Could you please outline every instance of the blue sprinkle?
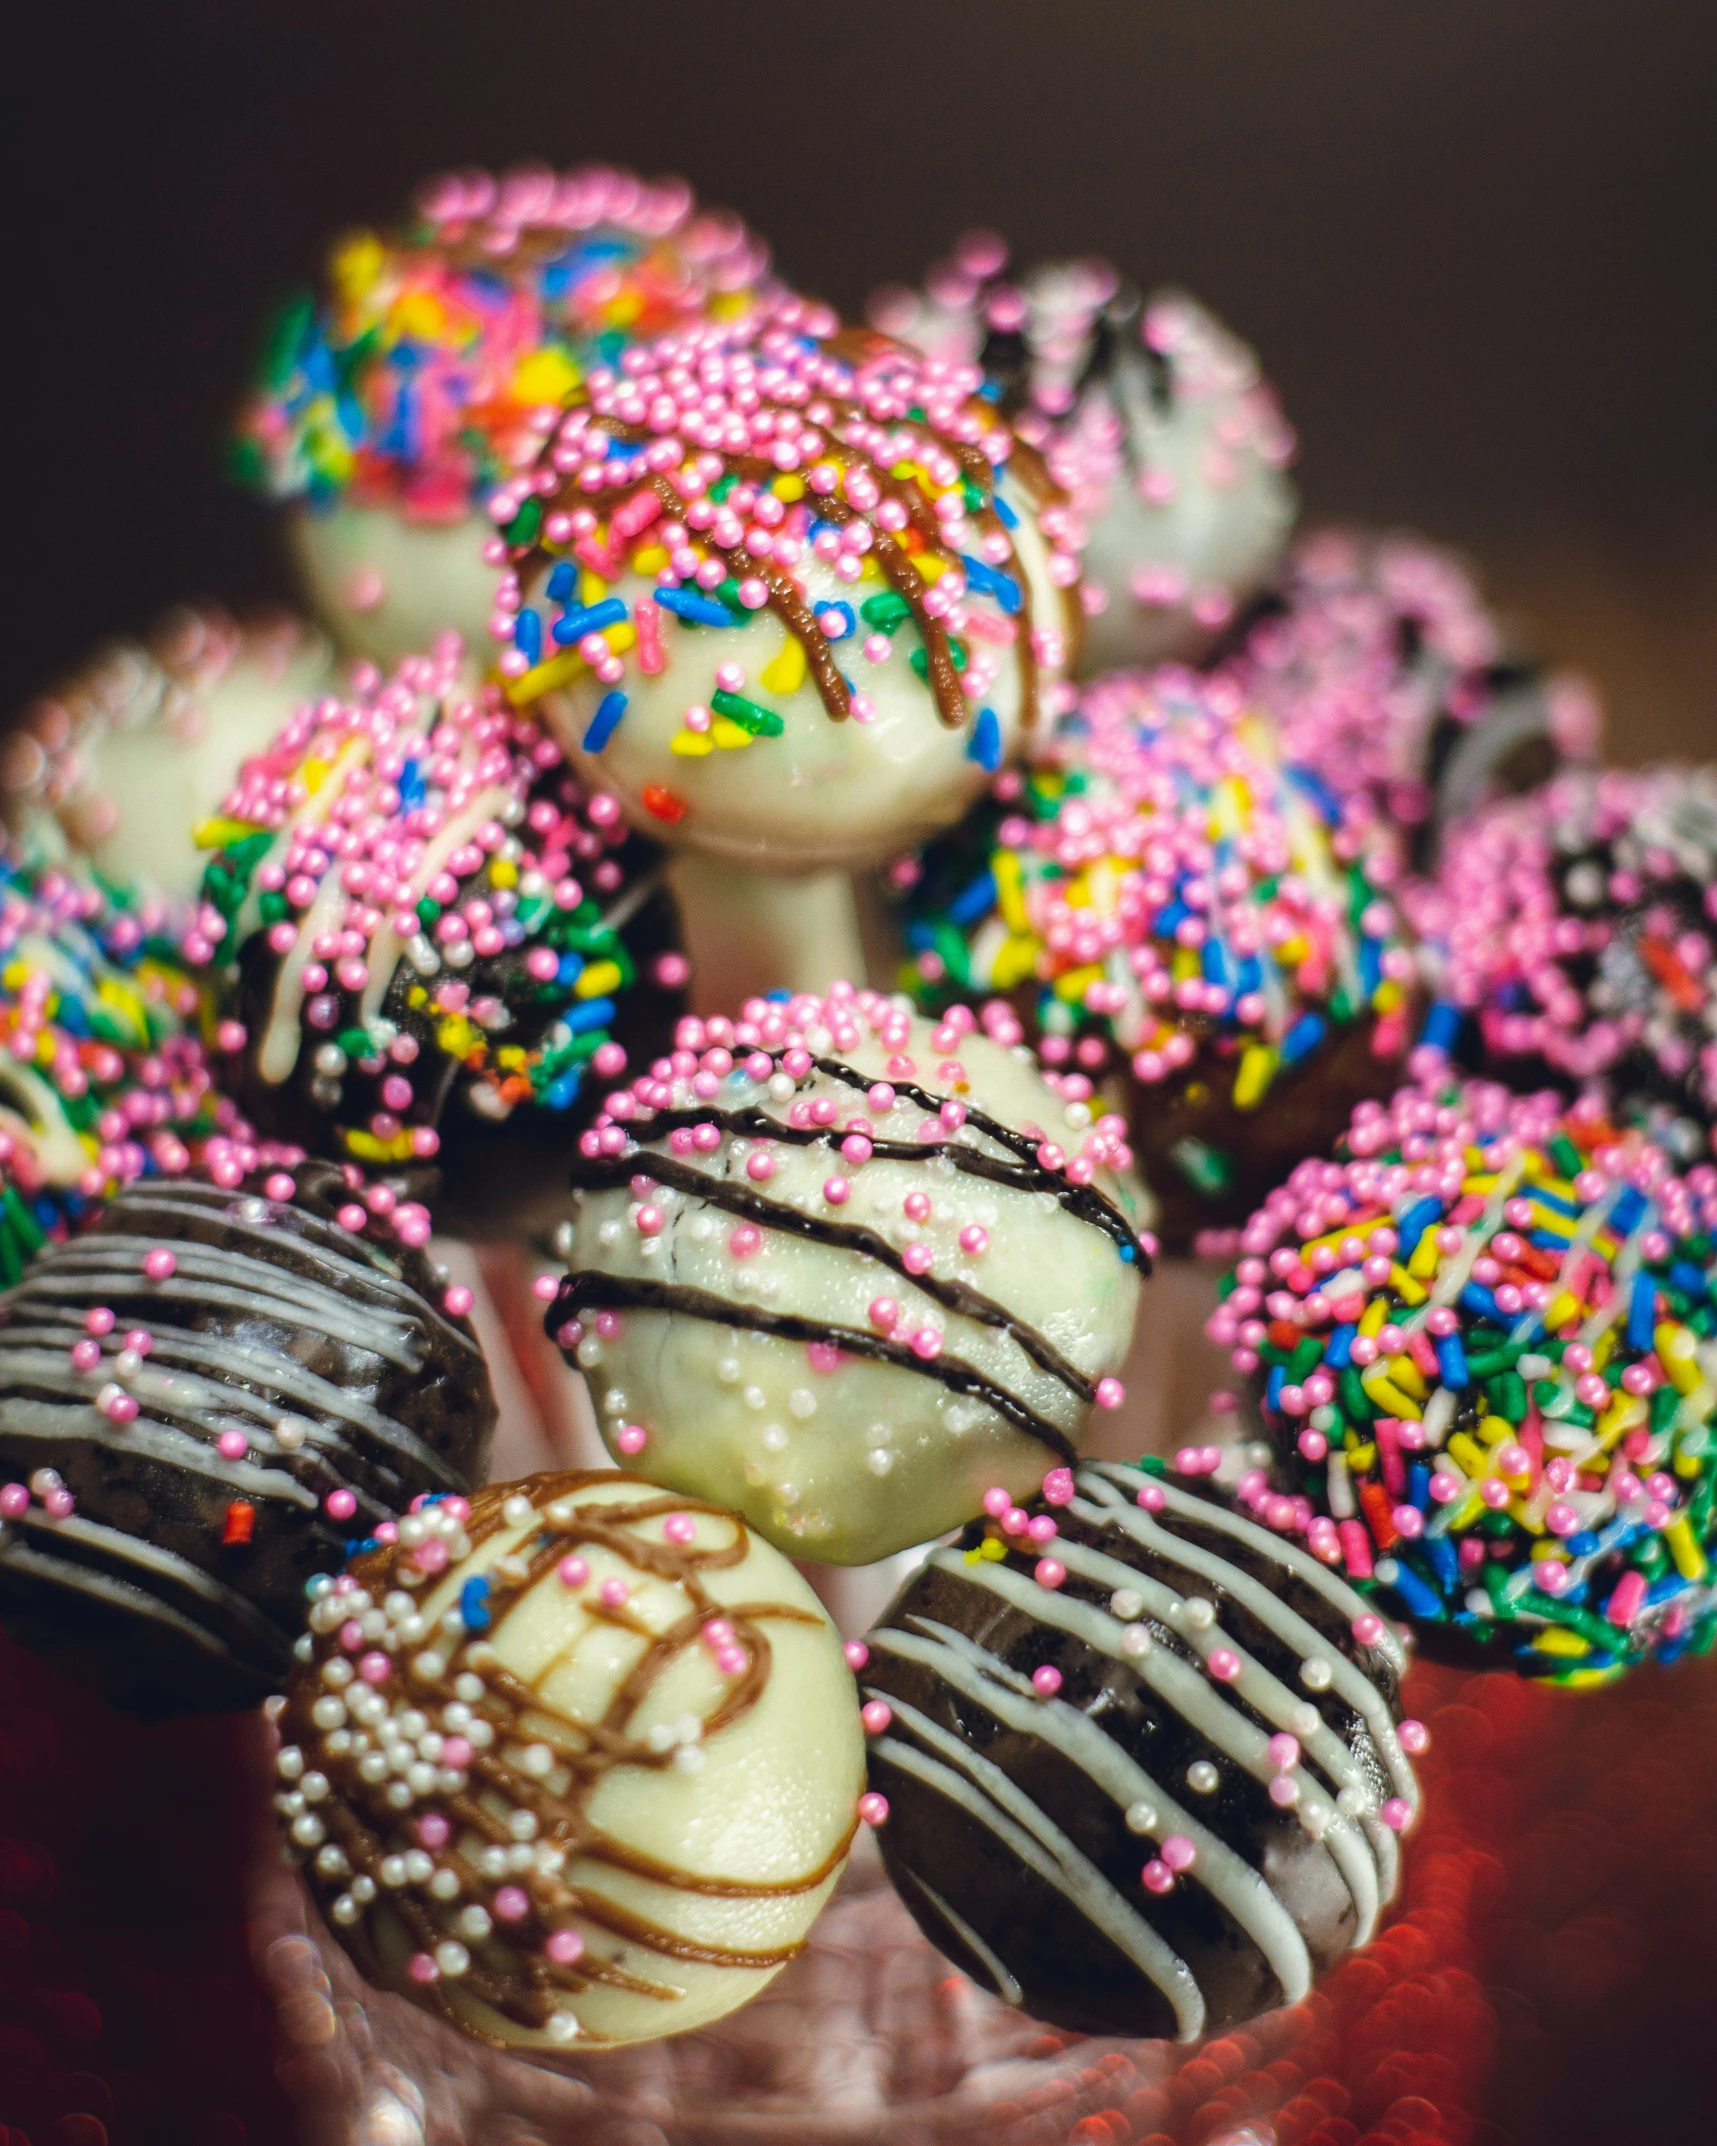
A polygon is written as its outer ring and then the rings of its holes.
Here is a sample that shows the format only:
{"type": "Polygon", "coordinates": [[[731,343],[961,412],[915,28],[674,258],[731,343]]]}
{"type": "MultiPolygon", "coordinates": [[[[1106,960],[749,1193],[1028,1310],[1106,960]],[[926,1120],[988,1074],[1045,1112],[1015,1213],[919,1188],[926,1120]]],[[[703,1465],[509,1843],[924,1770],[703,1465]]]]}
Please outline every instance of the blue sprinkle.
{"type": "Polygon", "coordinates": [[[935,935],[930,925],[922,920],[908,920],[902,926],[902,938],[907,950],[914,953],[920,953],[933,949],[935,942],[935,935]]]}
{"type": "Polygon", "coordinates": [[[1369,937],[1362,937],[1357,948],[1357,964],[1362,995],[1369,999],[1374,996],[1382,981],[1382,950],[1380,942],[1369,937]]]}
{"type": "Polygon", "coordinates": [[[628,696],[616,688],[604,696],[593,716],[582,741],[582,750],[592,754],[599,753],[608,743],[624,716],[628,705],[628,696]]]}
{"type": "Polygon", "coordinates": [[[1565,1252],[1573,1242],[1571,1236],[1545,1228],[1536,1228],[1529,1233],[1529,1241],[1538,1248],[1558,1253],[1565,1252]]]}
{"type": "Polygon", "coordinates": [[[1577,1202],[1572,1202],[1546,1190],[1541,1186],[1534,1185],[1529,1189],[1532,1200],[1555,1212],[1577,1221],[1584,1211],[1577,1202]]]}
{"type": "Polygon", "coordinates": [[[976,592],[989,595],[1007,615],[1016,615],[1021,611],[1023,600],[1020,585],[1013,577],[966,554],[960,554],[961,562],[966,570],[968,585],[976,592]]]}
{"type": "Polygon", "coordinates": [[[420,762],[414,759],[406,762],[400,774],[397,785],[402,806],[409,809],[421,804],[426,794],[426,786],[420,762]]]}
{"type": "Polygon", "coordinates": [[[1646,1273],[1635,1274],[1631,1287],[1627,1319],[1626,1336],[1630,1347],[1643,1353],[1649,1351],[1653,1345],[1657,1289],[1654,1278],[1646,1273]]]}
{"type": "Polygon", "coordinates": [[[1440,1618],[1444,1612],[1441,1596],[1402,1558],[1397,1557],[1393,1590],[1413,1617],[1440,1618]]]}
{"type": "Polygon", "coordinates": [[[545,586],[545,594],[549,600],[562,603],[573,594],[576,586],[576,569],[571,561],[561,560],[552,569],[545,586]]]}
{"type": "Polygon", "coordinates": [[[552,628],[553,639],[562,646],[573,646],[588,633],[597,632],[626,621],[630,610],[623,599],[611,597],[592,605],[565,611],[552,628]]]}
{"type": "Polygon", "coordinates": [[[543,635],[541,615],[531,606],[521,610],[515,621],[514,634],[515,647],[524,655],[528,664],[534,667],[541,659],[543,635]]]}
{"type": "Polygon", "coordinates": [[[1426,1510],[1429,1500],[1430,1469],[1423,1463],[1415,1460],[1408,1467],[1409,1501],[1421,1512],[1426,1510]]]}
{"type": "Polygon", "coordinates": [[[1421,1042],[1443,1052],[1452,1052],[1458,1036],[1462,1019],[1460,1008],[1451,1002],[1438,1001],[1432,1003],[1428,1009],[1421,1033],[1421,1042]]]}
{"type": "Polygon", "coordinates": [[[576,1034],[607,1026],[614,1019],[617,1009],[614,1001],[609,998],[597,998],[580,1003],[569,1009],[562,1017],[569,1031],[576,1034]]]}
{"type": "Polygon", "coordinates": [[[724,604],[698,591],[681,587],[676,589],[659,588],[653,592],[653,599],[658,606],[669,611],[687,623],[726,628],[735,627],[746,622],[743,617],[730,611],[724,604]]]}
{"type": "Polygon", "coordinates": [[[1325,1366],[1338,1370],[1348,1368],[1352,1361],[1352,1344],[1358,1333],[1357,1324],[1349,1323],[1334,1327],[1325,1346],[1325,1366]]]}
{"type": "Polygon", "coordinates": [[[1452,1592],[1458,1584],[1459,1574],[1458,1554],[1455,1546],[1446,1535],[1428,1536],[1422,1538],[1417,1546],[1419,1552],[1431,1566],[1434,1576],[1441,1586],[1452,1592]]]}
{"type": "Polygon", "coordinates": [[[1462,1289],[1459,1302],[1467,1308],[1489,1322],[1500,1327],[1506,1324],[1505,1319],[1491,1291],[1475,1282],[1469,1281],[1462,1289]]]}
{"type": "Polygon", "coordinates": [[[1706,1294],[1708,1285],[1705,1277],[1699,1269],[1686,1260],[1677,1260],[1670,1268],[1668,1280],[1673,1288],[1696,1299],[1706,1294]]]}
{"type": "Polygon", "coordinates": [[[855,613],[849,605],[840,601],[819,602],[813,606],[814,613],[826,639],[832,642],[850,637],[856,632],[857,624],[855,613]]]}
{"type": "Polygon", "coordinates": [[[998,486],[992,494],[992,502],[995,512],[1005,527],[1011,530],[1019,527],[1019,517],[1003,496],[998,486]]]}
{"type": "Polygon", "coordinates": [[[1306,767],[1290,765],[1283,768],[1286,779],[1316,806],[1324,819],[1331,827],[1339,825],[1342,816],[1340,804],[1333,791],[1322,778],[1306,767]]]}
{"type": "Polygon", "coordinates": [[[1119,1253],[1122,1261],[1129,1264],[1136,1263],[1137,1255],[1137,1249],[1133,1243],[1127,1242],[1119,1246],[1119,1253]]]}
{"type": "Polygon", "coordinates": [[[1205,941],[1200,954],[1201,969],[1206,980],[1231,990],[1234,970],[1231,957],[1227,949],[1219,939],[1211,938],[1205,941]]]}
{"type": "Polygon", "coordinates": [[[555,981],[560,984],[567,985],[574,984],[586,965],[584,959],[576,952],[570,950],[560,954],[555,981]]]}
{"type": "Polygon", "coordinates": [[[1624,1186],[1611,1208],[1608,1218],[1610,1227],[1619,1235],[1624,1236],[1631,1233],[1645,1212],[1649,1201],[1635,1186],[1624,1186]]]}
{"type": "Polygon", "coordinates": [[[770,1003],[783,1004],[790,1003],[792,996],[791,991],[784,987],[776,987],[770,989],[764,994],[766,1001],[770,1003]]]}
{"type": "Polygon", "coordinates": [[[1659,1579],[1648,1588],[1646,1603],[1648,1607],[1657,1607],[1687,1590],[1693,1584],[1677,1572],[1672,1571],[1659,1579]]]}
{"type": "Polygon", "coordinates": [[[957,926],[963,928],[975,922],[995,907],[997,895],[996,884],[992,873],[988,869],[950,902],[947,912],[949,920],[957,926]]]}
{"type": "Polygon", "coordinates": [[[1590,1530],[1581,1530],[1565,1538],[1566,1546],[1572,1556],[1578,1558],[1592,1555],[1599,1546],[1599,1537],[1590,1530]]]}
{"type": "Polygon", "coordinates": [[[1265,1398],[1267,1406],[1273,1410],[1277,1408],[1281,1391],[1285,1382],[1285,1367],[1278,1364],[1271,1367],[1267,1381],[1265,1398]]]}
{"type": "Polygon", "coordinates": [[[1002,745],[999,721],[992,709],[984,707],[979,712],[972,737],[967,748],[967,757],[975,762],[987,772],[993,772],[1000,766],[1002,745]]]}
{"type": "Polygon", "coordinates": [[[1462,1391],[1471,1384],[1471,1376],[1460,1335],[1453,1333],[1436,1339],[1434,1345],[1443,1385],[1454,1391],[1462,1391]]]}
{"type": "Polygon", "coordinates": [[[491,1584],[488,1576],[479,1574],[467,1579],[460,1588],[459,1597],[460,1615],[468,1631],[481,1631],[487,1629],[492,1619],[488,1606],[491,1584]]]}
{"type": "Polygon", "coordinates": [[[1398,1222],[1399,1258],[1404,1265],[1412,1257],[1426,1229],[1436,1222],[1442,1213],[1442,1203],[1434,1197],[1424,1196],[1410,1204],[1398,1222]]]}
{"type": "Polygon", "coordinates": [[[76,1036],[87,1036],[90,1032],[87,1012],[82,1002],[68,995],[63,995],[58,1001],[55,1017],[60,1025],[70,1034],[76,1036]]]}
{"type": "Polygon", "coordinates": [[[1306,1057],[1322,1040],[1327,1031],[1327,1025],[1322,1015],[1309,1011],[1297,1019],[1283,1037],[1279,1046],[1281,1062],[1286,1066],[1292,1066],[1306,1057]]]}
{"type": "Polygon", "coordinates": [[[1263,980],[1262,966],[1256,955],[1248,955],[1239,963],[1235,987],[1237,997],[1257,992],[1261,989],[1263,980]]]}
{"type": "Polygon", "coordinates": [[[560,1076],[544,1091],[539,1099],[543,1106],[552,1111],[562,1111],[570,1107],[577,1098],[582,1084],[582,1077],[579,1068],[571,1068],[560,1076]]]}
{"type": "Polygon", "coordinates": [[[1191,916],[1192,912],[1186,904],[1177,898],[1159,911],[1153,921],[1153,930],[1160,936],[1172,936],[1179,924],[1191,916]]]}

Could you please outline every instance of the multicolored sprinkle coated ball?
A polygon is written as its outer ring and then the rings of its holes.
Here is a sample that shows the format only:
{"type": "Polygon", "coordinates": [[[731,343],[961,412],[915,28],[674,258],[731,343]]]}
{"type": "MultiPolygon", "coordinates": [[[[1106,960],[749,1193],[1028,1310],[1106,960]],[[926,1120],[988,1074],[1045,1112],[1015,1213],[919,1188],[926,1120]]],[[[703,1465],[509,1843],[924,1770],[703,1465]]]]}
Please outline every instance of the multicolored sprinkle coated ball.
{"type": "Polygon", "coordinates": [[[391,662],[451,627],[479,646],[490,606],[482,498],[529,462],[591,366],[612,365],[626,344],[705,317],[738,319],[773,289],[766,246],[732,212],[700,208],[683,179],[642,180],[628,172],[592,164],[560,175],[543,166],[446,174],[420,188],[414,218],[404,229],[349,233],[332,251],[321,292],[299,296],[277,321],[260,383],[240,418],[234,460],[242,480],[293,509],[293,544],[312,604],[346,645],[391,662]]]}
{"type": "Polygon", "coordinates": [[[1680,1177],[1661,1148],[1611,1126],[1597,1106],[1473,1084],[1409,1089],[1357,1110],[1339,1160],[1304,1162],[1242,1231],[1243,1256],[1208,1327],[1227,1346],[1280,1457],[1280,1480],[1255,1470],[1240,1485],[1255,1513],[1414,1627],[1427,1653],[1509,1658],[1522,1672],[1573,1686],[1600,1682],[1647,1658],[1666,1662],[1717,1639],[1717,1594],[1710,1575],[1717,1455],[1717,1170],[1704,1163],[1680,1177]]]}
{"type": "MultiPolygon", "coordinates": [[[[1322,784],[1281,760],[1268,730],[1230,678],[1166,668],[1154,674],[1117,673],[1086,688],[1076,713],[1040,742],[1029,770],[1002,774],[983,813],[893,875],[905,893],[906,987],[932,1008],[957,991],[1005,993],[1042,1037],[1045,1058],[1091,1080],[1120,1060],[1133,1076],[1133,1143],[1161,1210],[1158,1230],[1173,1249],[1239,1221],[1303,1154],[1335,1137],[1357,1097],[1387,1089],[1407,1051],[1414,963],[1397,908],[1322,784]]],[[[1007,1032],[1007,1008],[985,1017],[1007,1032]]]]}

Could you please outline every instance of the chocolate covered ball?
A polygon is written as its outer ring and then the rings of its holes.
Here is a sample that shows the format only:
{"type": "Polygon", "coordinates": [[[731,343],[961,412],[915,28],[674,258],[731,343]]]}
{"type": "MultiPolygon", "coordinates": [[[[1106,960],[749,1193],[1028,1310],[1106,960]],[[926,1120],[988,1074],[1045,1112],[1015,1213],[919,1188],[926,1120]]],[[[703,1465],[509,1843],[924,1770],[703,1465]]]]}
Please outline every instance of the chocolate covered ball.
{"type": "Polygon", "coordinates": [[[1137,1467],[1103,1464],[1046,1483],[1047,1501],[1011,1512],[1003,1498],[953,1546],[936,1549],[870,1636],[864,1689],[872,1791],[886,1799],[877,1837],[900,1896],[931,1940],[982,1985],[1035,2016],[1075,2032],[1195,2040],[1304,1997],[1317,1973],[1371,1937],[1399,1882],[1400,1835],[1419,1799],[1405,1750],[1424,1747],[1419,1724],[1397,1723],[1402,1650],[1384,1620],[1312,1555],[1211,1496],[1137,1467]]]}
{"type": "Polygon", "coordinates": [[[853,1683],[835,1629],[802,1578],[734,1515],[622,1473],[543,1474],[421,1509],[318,1595],[280,1716],[280,1815],[317,1900],[364,1973],[483,2042],[540,2061],[702,2027],[749,2000],[796,1954],[836,1881],[856,1827],[864,1758],[853,1683]]]}
{"type": "Polygon", "coordinates": [[[126,1709],[148,1715],[250,1706],[282,1678],[303,1620],[306,1582],[341,1565],[349,1547],[426,1492],[468,1491],[483,1475],[495,1412],[484,1361],[469,1328],[410,1243],[421,1209],[370,1211],[331,1165],[303,1164],[229,1184],[151,1177],[124,1188],[80,1235],[48,1248],[0,1307],[0,1622],[13,1637],[55,1656],[126,1709]]]}
{"type": "Polygon", "coordinates": [[[1123,1127],[1057,1092],[1038,1066],[983,1037],[964,1007],[932,1025],[880,994],[839,986],[827,996],[748,1004],[741,1023],[687,1023],[669,1077],[648,1076],[616,1096],[580,1141],[573,1181],[583,1189],[564,1283],[547,1326],[585,1373],[609,1447],[657,1480],[733,1506],[779,1548],[837,1564],[869,1563],[966,1521],[995,1482],[1028,1496],[1053,1463],[1073,1457],[1094,1408],[1116,1406],[1144,1268],[1123,1127]]]}

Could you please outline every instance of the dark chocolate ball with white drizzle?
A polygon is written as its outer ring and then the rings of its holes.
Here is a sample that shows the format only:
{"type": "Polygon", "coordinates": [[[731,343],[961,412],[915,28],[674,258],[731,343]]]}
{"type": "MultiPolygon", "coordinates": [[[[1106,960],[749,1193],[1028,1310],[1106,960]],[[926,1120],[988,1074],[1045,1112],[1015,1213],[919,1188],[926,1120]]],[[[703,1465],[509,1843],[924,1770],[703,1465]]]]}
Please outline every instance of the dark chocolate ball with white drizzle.
{"type": "Polygon", "coordinates": [[[468,1491],[483,1478],[495,1411],[485,1364],[465,1318],[462,1292],[445,1292],[412,1241],[428,1230],[421,1209],[360,1201],[341,1169],[313,1162],[228,1187],[196,1179],[142,1179],[122,1191],[83,1234],[48,1249],[0,1306],[0,1627],[99,1685],[116,1704],[147,1715],[251,1706],[282,1678],[304,1617],[306,1585],[424,1494],[468,1491]]]}
{"type": "Polygon", "coordinates": [[[1117,1406],[1145,1261],[1123,1124],[1060,1092],[1054,1075],[981,1035],[964,1007],[932,1024],[882,995],[836,984],[827,996],[748,1001],[743,1020],[682,1023],[680,1050],[610,1102],[581,1140],[573,1177],[582,1194],[562,1289],[546,1325],[585,1372],[609,1446],[650,1478],[737,1509],[778,1548],[833,1563],[866,1563],[961,1524],[978,1512],[988,1485],[1029,1496],[1049,1464],[1071,1459],[1094,1407],[1117,1406]]]}
{"type": "Polygon", "coordinates": [[[935,1550],[871,1635],[863,1674],[872,1792],[887,1799],[878,1837],[896,1889],[930,1939],[982,1983],[1039,2018],[1076,2031],[1192,2040],[1303,1997],[1317,1972],[1371,1936],[1398,1883],[1399,1839],[1419,1801],[1406,1753],[1425,1748],[1422,1726],[1397,1720],[1402,1651],[1386,1622],[1318,1560],[1221,1502],[1142,1468],[1108,1464],[1052,1474],[1031,1512],[996,1508],[955,1546],[935,1550]]]}

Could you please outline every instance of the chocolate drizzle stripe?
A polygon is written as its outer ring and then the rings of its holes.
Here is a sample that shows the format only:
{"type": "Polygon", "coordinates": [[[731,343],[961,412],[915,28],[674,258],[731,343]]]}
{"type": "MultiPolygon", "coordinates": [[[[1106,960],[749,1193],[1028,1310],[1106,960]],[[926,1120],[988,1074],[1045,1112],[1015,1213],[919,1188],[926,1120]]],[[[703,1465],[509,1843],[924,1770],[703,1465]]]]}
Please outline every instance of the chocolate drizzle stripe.
{"type": "MultiPolygon", "coordinates": [[[[909,1271],[898,1248],[867,1226],[829,1221],[727,1179],[720,1179],[671,1157],[652,1156],[650,1174],[654,1181],[780,1232],[868,1256],[950,1312],[1009,1334],[1029,1357],[1089,1407],[1095,1402],[1096,1383],[1066,1358],[1040,1332],[967,1283],[909,1271]]],[[[612,1158],[605,1175],[598,1175],[600,1165],[590,1164],[579,1180],[584,1190],[622,1189],[634,1174],[634,1158],[612,1158]]]]}
{"type": "MultiPolygon", "coordinates": [[[[744,1527],[721,1507],[637,1485],[648,1494],[631,1502],[579,1501],[580,1492],[634,1479],[596,1472],[535,1478],[526,1486],[494,1486],[475,1497],[464,1533],[473,1553],[502,1530],[520,1526],[503,1515],[506,1501],[523,1489],[535,1513],[505,1558],[489,1565],[486,1627],[459,1639],[436,1675],[424,1674],[421,1652],[392,1673],[409,1705],[446,1705],[462,1672],[475,1671],[486,1687],[469,1712],[489,1725],[491,1746],[473,1753],[467,1787],[429,1797],[467,1834],[498,1847],[512,1845],[511,1814],[529,1810],[543,1844],[675,1891],[715,1898],[786,1900],[813,1892],[831,1878],[849,1847],[856,1816],[817,1868],[784,1880],[739,1880],[678,1870],[607,1836],[587,1818],[587,1796],[615,1765],[664,1768],[672,1756],[635,1737],[630,1725],[666,1667],[700,1642],[705,1622],[719,1613],[748,1657],[746,1670],[729,1678],[700,1732],[708,1738],[753,1707],[767,1683],[772,1655],[760,1623],[779,1618],[821,1626],[821,1615],[785,1602],[718,1603],[702,1586],[699,1572],[734,1569],[751,1554],[744,1527]],[[561,1719],[534,1686],[506,1670],[496,1645],[510,1617],[576,1546],[606,1548],[636,1570],[685,1588],[687,1612],[659,1633],[621,1606],[587,1598],[584,1613],[639,1635],[647,1645],[595,1722],[561,1719]],[[733,1530],[730,1540],[684,1547],[631,1532],[638,1524],[674,1513],[707,1515],[733,1530]],[[568,1790],[551,1790],[504,1758],[507,1746],[542,1741],[572,1778],[568,1790]]],[[[766,1974],[798,1954],[803,1939],[771,1947],[728,1947],[666,1929],[601,1891],[538,1869],[517,1878],[531,1902],[525,1917],[474,1946],[458,1988],[524,2028],[541,2032],[564,1998],[596,1984],[669,2005],[683,1994],[620,1965],[628,1945],[683,1963],[766,1974]],[[541,1950],[551,1929],[572,1915],[622,1941],[620,1960],[587,1950],[576,1963],[555,1963],[541,1950]]],[[[351,1754],[316,1758],[337,1781],[336,1795],[319,1805],[356,1868],[377,1877],[386,1852],[385,1835],[412,1837],[415,1827],[386,1801],[385,1784],[364,1781],[351,1754]]],[[[423,1951],[433,1953],[449,1929],[408,1887],[380,1895],[423,1951]]],[[[389,1546],[360,1558],[352,1571],[375,1599],[410,1570],[404,1546],[389,1546]]],[[[518,2046],[474,2023],[446,1981],[418,1993],[445,2018],[499,2049],[518,2046]]],[[[308,1705],[322,1683],[306,1673],[290,1693],[283,1728],[309,1748],[318,1742],[308,1705]]],[[[456,1839],[440,1862],[462,1874],[468,1900],[500,1881],[479,1874],[456,1839]]],[[[312,1662],[339,1652],[332,1634],[321,1635],[312,1662]]],[[[560,2050],[535,2048],[532,2055],[554,2063],[560,2050]]],[[[586,2030],[578,2042],[588,2048],[606,2038],[586,2030]]]]}
{"type": "Polygon", "coordinates": [[[807,1344],[821,1344],[931,1378],[955,1392],[977,1400],[1070,1464],[1076,1459],[1075,1448],[1059,1428],[965,1361],[945,1354],[922,1359],[910,1347],[870,1332],[797,1314],[770,1312],[688,1285],[586,1271],[566,1277],[544,1320],[550,1336],[584,1307],[654,1310],[807,1344]]]}

